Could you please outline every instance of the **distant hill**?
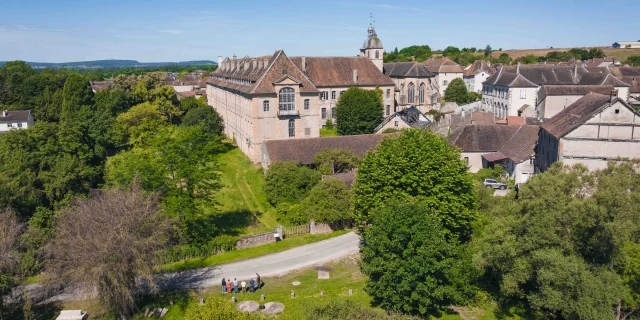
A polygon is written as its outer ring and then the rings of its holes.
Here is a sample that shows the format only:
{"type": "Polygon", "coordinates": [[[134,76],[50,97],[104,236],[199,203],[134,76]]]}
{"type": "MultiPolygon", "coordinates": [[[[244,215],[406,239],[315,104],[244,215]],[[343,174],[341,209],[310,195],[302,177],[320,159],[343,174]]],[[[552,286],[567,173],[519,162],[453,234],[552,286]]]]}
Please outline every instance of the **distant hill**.
{"type": "MultiPolygon", "coordinates": [[[[25,62],[34,68],[57,68],[80,69],[91,69],[114,68],[124,68],[151,67],[175,65],[186,66],[192,66],[215,65],[218,63],[210,60],[201,60],[177,62],[141,62],[134,60],[98,60],[94,61],[89,61],[71,62],[59,63],[25,62]]],[[[0,66],[3,66],[7,62],[3,61],[0,61],[0,66]]]]}

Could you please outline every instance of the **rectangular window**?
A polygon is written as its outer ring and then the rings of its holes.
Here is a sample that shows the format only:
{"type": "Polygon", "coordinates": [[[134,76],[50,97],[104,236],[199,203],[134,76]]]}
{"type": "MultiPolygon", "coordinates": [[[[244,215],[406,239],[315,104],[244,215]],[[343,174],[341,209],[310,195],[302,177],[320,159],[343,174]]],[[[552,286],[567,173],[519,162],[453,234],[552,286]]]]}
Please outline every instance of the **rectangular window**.
{"type": "Polygon", "coordinates": [[[295,137],[295,120],[290,118],[288,126],[289,130],[289,137],[295,137]]]}
{"type": "Polygon", "coordinates": [[[395,127],[398,127],[399,123],[398,121],[395,121],[394,124],[395,127]]]}
{"type": "Polygon", "coordinates": [[[469,158],[468,157],[464,157],[465,164],[467,164],[468,166],[469,162],[469,158]]]}
{"type": "Polygon", "coordinates": [[[334,118],[336,117],[335,112],[335,107],[332,107],[331,111],[331,115],[333,119],[334,118]]]}
{"type": "Polygon", "coordinates": [[[309,110],[310,101],[309,99],[305,99],[304,102],[304,110],[309,110]]]}
{"type": "Polygon", "coordinates": [[[336,99],[336,93],[335,91],[331,91],[331,99],[334,100],[336,99]]]}
{"type": "Polygon", "coordinates": [[[520,92],[520,98],[522,99],[526,99],[526,89],[521,89],[520,92]]]}
{"type": "Polygon", "coordinates": [[[265,100],[263,103],[263,110],[264,112],[268,112],[269,110],[269,101],[265,100]]]}
{"type": "Polygon", "coordinates": [[[387,89],[386,92],[386,98],[390,98],[390,89],[387,89]]]}
{"type": "Polygon", "coordinates": [[[390,114],[390,105],[386,105],[386,116],[389,116],[390,114]]]}
{"type": "Polygon", "coordinates": [[[327,114],[327,110],[326,108],[322,108],[321,113],[321,117],[322,119],[326,119],[327,115],[326,112],[327,114]]]}
{"type": "Polygon", "coordinates": [[[13,126],[13,124],[12,123],[8,123],[7,127],[8,125],[8,128],[12,128],[13,126]]]}
{"type": "Polygon", "coordinates": [[[342,96],[343,95],[345,91],[344,90],[340,92],[340,96],[342,96]]]}
{"type": "Polygon", "coordinates": [[[17,123],[17,127],[19,128],[22,128],[22,123],[17,123]]]}

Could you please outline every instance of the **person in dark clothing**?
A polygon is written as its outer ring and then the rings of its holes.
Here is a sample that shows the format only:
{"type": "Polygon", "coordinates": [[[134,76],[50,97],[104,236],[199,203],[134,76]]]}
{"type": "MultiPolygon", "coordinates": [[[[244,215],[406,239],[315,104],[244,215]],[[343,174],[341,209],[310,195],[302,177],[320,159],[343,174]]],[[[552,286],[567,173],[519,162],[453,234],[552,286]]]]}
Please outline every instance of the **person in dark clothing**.
{"type": "Polygon", "coordinates": [[[256,290],[259,289],[260,289],[261,285],[260,275],[257,272],[256,275],[256,290]]]}
{"type": "Polygon", "coordinates": [[[226,293],[227,289],[226,291],[227,288],[225,279],[223,277],[222,282],[222,292],[223,294],[226,293]]]}
{"type": "Polygon", "coordinates": [[[251,293],[253,293],[255,290],[255,280],[252,278],[249,282],[249,288],[251,293]]]}

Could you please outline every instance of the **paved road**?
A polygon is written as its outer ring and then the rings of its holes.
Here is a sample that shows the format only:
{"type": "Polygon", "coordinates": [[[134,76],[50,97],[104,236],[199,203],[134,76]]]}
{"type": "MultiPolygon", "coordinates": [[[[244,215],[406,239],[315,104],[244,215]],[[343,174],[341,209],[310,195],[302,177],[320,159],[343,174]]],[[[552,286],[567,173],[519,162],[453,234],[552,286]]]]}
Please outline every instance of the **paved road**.
{"type": "MultiPolygon", "coordinates": [[[[213,267],[161,274],[154,277],[160,289],[166,290],[206,288],[220,285],[222,277],[250,280],[257,272],[262,277],[276,276],[307,267],[339,259],[359,252],[358,242],[359,238],[353,231],[344,235],[278,253],[238,262],[213,267]]],[[[35,301],[42,301],[46,303],[71,300],[80,300],[91,298],[91,296],[83,296],[73,288],[67,288],[61,293],[46,297],[44,292],[40,292],[43,288],[38,284],[24,286],[30,294],[35,301]],[[41,299],[33,297],[42,297],[41,299]]]]}

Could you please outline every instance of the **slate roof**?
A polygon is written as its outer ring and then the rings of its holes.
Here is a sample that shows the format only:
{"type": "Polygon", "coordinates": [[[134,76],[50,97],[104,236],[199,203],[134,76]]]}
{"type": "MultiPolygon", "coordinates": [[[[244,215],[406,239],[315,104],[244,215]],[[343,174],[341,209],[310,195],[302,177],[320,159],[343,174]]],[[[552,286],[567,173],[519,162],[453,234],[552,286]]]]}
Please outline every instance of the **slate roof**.
{"type": "Polygon", "coordinates": [[[425,129],[432,122],[420,112],[419,109],[414,106],[402,110],[397,112],[396,112],[385,119],[381,124],[376,127],[374,131],[377,131],[396,117],[401,119],[405,123],[413,128],[425,129]]]}
{"type": "Polygon", "coordinates": [[[543,101],[547,96],[570,95],[585,95],[592,92],[603,94],[610,94],[614,87],[611,85],[543,85],[538,92],[538,101],[543,101]]]}
{"type": "Polygon", "coordinates": [[[462,73],[463,71],[461,67],[458,64],[446,57],[443,58],[433,59],[428,59],[422,63],[427,66],[428,70],[434,73],[462,73]]]}
{"type": "Polygon", "coordinates": [[[496,152],[512,137],[519,128],[518,126],[492,125],[468,125],[455,130],[447,138],[452,144],[460,148],[465,152],[496,152]]]}
{"type": "Polygon", "coordinates": [[[370,150],[375,149],[380,141],[387,137],[393,136],[393,134],[386,135],[378,134],[371,134],[367,135],[360,135],[314,138],[275,140],[264,141],[269,157],[271,163],[278,161],[292,161],[302,164],[310,164],[314,163],[314,158],[317,153],[326,148],[337,148],[352,151],[357,157],[363,157],[370,150]]]}
{"type": "Polygon", "coordinates": [[[29,117],[30,113],[30,110],[18,110],[14,111],[12,110],[6,111],[6,110],[2,112],[4,113],[0,113],[0,122],[18,122],[27,121],[29,117]]]}
{"type": "Polygon", "coordinates": [[[299,70],[306,70],[305,73],[316,87],[351,86],[383,86],[394,85],[394,82],[380,71],[371,60],[365,57],[305,57],[305,69],[302,65],[302,57],[291,57],[291,61],[297,66],[299,70]],[[353,83],[353,70],[357,70],[357,82],[353,83]]]}
{"type": "Polygon", "coordinates": [[[542,65],[521,65],[519,66],[505,66],[503,72],[510,73],[518,73],[528,80],[538,85],[553,84],[561,85],[566,84],[575,84],[575,81],[572,67],[566,66],[542,65]]]}
{"type": "Polygon", "coordinates": [[[401,78],[406,77],[423,78],[432,77],[436,76],[423,64],[414,62],[400,62],[396,63],[384,63],[383,68],[384,74],[392,78],[401,78]]]}
{"type": "Polygon", "coordinates": [[[516,163],[520,163],[529,159],[534,155],[536,145],[538,140],[540,127],[536,125],[523,125],[518,127],[518,129],[508,142],[503,145],[500,149],[499,152],[516,163]]]}
{"type": "Polygon", "coordinates": [[[463,76],[465,77],[469,77],[474,76],[482,72],[484,72],[490,75],[496,73],[496,69],[490,66],[486,61],[482,60],[476,60],[471,64],[465,68],[464,68],[463,72],[463,76]]]}
{"type": "Polygon", "coordinates": [[[472,112],[471,117],[472,124],[481,125],[491,125],[495,124],[495,115],[492,113],[488,113],[472,112]]]}
{"type": "Polygon", "coordinates": [[[640,67],[614,67],[616,68],[611,68],[610,71],[614,76],[619,77],[640,77],[640,67]]]}
{"type": "Polygon", "coordinates": [[[591,118],[598,112],[611,104],[611,97],[608,95],[604,95],[596,93],[589,93],[561,111],[553,117],[542,124],[542,128],[557,138],[561,138],[581,125],[591,118]]]}
{"type": "Polygon", "coordinates": [[[383,45],[381,40],[378,37],[373,26],[370,26],[368,30],[370,34],[363,44],[363,49],[383,49],[383,45]]]}
{"type": "Polygon", "coordinates": [[[114,82],[111,80],[107,80],[105,81],[92,81],[91,80],[90,85],[93,91],[98,92],[106,89],[114,82]]]}
{"type": "Polygon", "coordinates": [[[577,84],[582,85],[612,85],[616,87],[629,87],[630,85],[621,81],[621,80],[610,74],[594,73],[584,73],[577,84]]]}

